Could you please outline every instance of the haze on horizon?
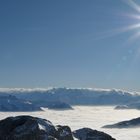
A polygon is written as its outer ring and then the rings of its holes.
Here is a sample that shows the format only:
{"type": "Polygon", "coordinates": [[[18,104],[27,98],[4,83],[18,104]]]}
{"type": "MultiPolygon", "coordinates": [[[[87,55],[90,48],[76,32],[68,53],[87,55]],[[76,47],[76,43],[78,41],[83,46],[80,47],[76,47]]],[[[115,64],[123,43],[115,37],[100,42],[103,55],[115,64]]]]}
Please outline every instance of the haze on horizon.
{"type": "Polygon", "coordinates": [[[140,84],[140,43],[139,39],[140,29],[140,13],[139,8],[140,2],[137,0],[115,0],[117,1],[109,0],[69,0],[59,0],[61,1],[53,0],[33,0],[35,1],[27,0],[22,1],[16,0],[1,0],[0,3],[0,68],[0,87],[2,88],[6,87],[10,88],[15,87],[23,87],[27,88],[42,87],[81,87],[85,88],[88,87],[95,88],[114,88],[138,91],[140,91],[139,82],[140,84]]]}

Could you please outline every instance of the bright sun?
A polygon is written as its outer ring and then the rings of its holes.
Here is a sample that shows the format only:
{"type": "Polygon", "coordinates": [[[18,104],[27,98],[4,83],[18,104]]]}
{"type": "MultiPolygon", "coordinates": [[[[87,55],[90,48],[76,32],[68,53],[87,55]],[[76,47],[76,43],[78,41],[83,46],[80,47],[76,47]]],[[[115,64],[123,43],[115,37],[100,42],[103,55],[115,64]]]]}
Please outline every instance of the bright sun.
{"type": "Polygon", "coordinates": [[[136,32],[136,33],[129,38],[129,42],[132,42],[136,40],[137,39],[139,39],[140,35],[140,5],[138,5],[138,4],[133,1],[135,0],[124,0],[128,5],[138,12],[137,16],[136,14],[134,15],[128,15],[132,18],[138,20],[138,23],[137,24],[133,24],[132,26],[127,27],[127,30],[125,31],[130,30],[134,30],[135,28],[136,32]]]}
{"type": "Polygon", "coordinates": [[[107,33],[109,35],[104,34],[106,35],[101,37],[103,38],[106,37],[109,37],[119,34],[131,31],[134,31],[134,34],[130,36],[129,40],[128,38],[128,43],[130,43],[140,38],[140,5],[139,5],[133,0],[121,0],[123,1],[129,6],[134,9],[137,13],[138,14],[122,14],[125,15],[134,21],[135,23],[132,24],[124,27],[112,30],[107,33]]]}
{"type": "Polygon", "coordinates": [[[123,32],[132,31],[130,30],[135,30],[136,31],[135,34],[134,34],[128,39],[129,43],[135,41],[135,40],[140,38],[140,5],[139,5],[133,0],[124,0],[124,2],[134,9],[138,14],[132,14],[128,15],[129,17],[136,20],[136,23],[126,27],[121,30],[123,32]]]}
{"type": "Polygon", "coordinates": [[[122,28],[115,29],[108,31],[103,34],[102,34],[100,38],[104,38],[113,36],[123,33],[132,31],[132,35],[130,35],[130,36],[127,40],[126,44],[130,44],[138,39],[140,39],[140,5],[138,3],[137,4],[135,0],[122,0],[123,2],[135,10],[135,14],[128,13],[130,14],[123,13],[123,15],[124,15],[129,18],[130,18],[131,22],[132,21],[134,22],[130,24],[125,26],[126,27],[120,27],[122,28]]]}
{"type": "MultiPolygon", "coordinates": [[[[135,14],[127,13],[128,14],[122,13],[124,14],[120,13],[123,15],[124,15],[130,19],[133,23],[130,24],[120,28],[111,30],[103,33],[100,37],[99,39],[107,38],[110,37],[120,34],[127,32],[132,32],[125,42],[123,44],[124,46],[128,46],[132,44],[130,43],[133,43],[139,39],[140,39],[140,4],[136,3],[136,0],[122,0],[123,2],[135,10],[135,14]]],[[[136,54],[134,59],[136,60],[140,58],[140,47],[138,48],[137,49],[137,54],[136,54]]],[[[140,3],[140,0],[139,1],[140,3]]]]}

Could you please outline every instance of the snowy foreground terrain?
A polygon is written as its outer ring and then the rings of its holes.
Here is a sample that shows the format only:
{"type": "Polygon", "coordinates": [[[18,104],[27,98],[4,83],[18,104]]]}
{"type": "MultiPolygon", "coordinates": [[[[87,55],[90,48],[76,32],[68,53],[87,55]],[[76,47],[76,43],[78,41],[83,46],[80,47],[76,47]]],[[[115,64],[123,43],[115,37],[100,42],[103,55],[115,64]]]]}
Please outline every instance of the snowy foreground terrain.
{"type": "Polygon", "coordinates": [[[103,131],[109,134],[118,140],[139,140],[140,138],[140,132],[139,134],[140,128],[119,129],[106,129],[100,128],[103,126],[109,124],[115,123],[120,121],[127,120],[138,117],[140,116],[140,111],[138,110],[114,110],[114,107],[108,107],[100,106],[96,107],[92,106],[76,106],[75,105],[74,110],[70,110],[60,111],[50,110],[43,108],[46,111],[28,112],[1,112],[0,115],[0,119],[11,116],[24,115],[30,115],[47,119],[51,121],[52,123],[56,124],[69,125],[72,129],[73,130],[84,127],[90,127],[90,128],[103,131]]]}

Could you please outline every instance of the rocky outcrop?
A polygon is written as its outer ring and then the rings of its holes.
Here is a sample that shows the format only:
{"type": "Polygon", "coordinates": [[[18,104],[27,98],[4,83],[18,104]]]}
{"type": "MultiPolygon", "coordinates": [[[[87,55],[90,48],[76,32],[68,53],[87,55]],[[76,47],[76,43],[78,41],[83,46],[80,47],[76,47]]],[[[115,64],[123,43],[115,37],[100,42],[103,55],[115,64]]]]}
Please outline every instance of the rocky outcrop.
{"type": "Polygon", "coordinates": [[[133,120],[124,121],[117,123],[109,125],[102,126],[104,127],[102,128],[127,128],[136,127],[140,127],[140,116],[139,118],[131,119],[133,120]]]}
{"type": "Polygon", "coordinates": [[[83,128],[78,130],[77,130],[73,132],[74,135],[77,139],[82,140],[116,140],[113,138],[109,135],[103,132],[97,131],[98,130],[93,130],[89,128],[83,128]]]}
{"type": "Polygon", "coordinates": [[[66,126],[60,126],[62,125],[54,126],[50,121],[43,119],[30,116],[18,116],[16,117],[9,117],[5,119],[0,121],[0,140],[72,140],[76,139],[81,140],[116,140],[110,136],[109,135],[99,131],[86,128],[80,129],[73,132],[72,133],[70,127],[66,126]]]}
{"type": "Polygon", "coordinates": [[[67,126],[63,126],[59,125],[57,126],[56,127],[57,131],[56,132],[57,135],[56,136],[58,140],[74,140],[70,127],[67,126]]]}
{"type": "Polygon", "coordinates": [[[113,109],[119,110],[128,109],[128,106],[126,105],[119,105],[117,106],[113,109]]]}
{"type": "Polygon", "coordinates": [[[55,129],[53,125],[49,121],[40,119],[39,118],[35,118],[28,116],[20,116],[16,117],[10,117],[1,121],[0,122],[0,140],[44,140],[49,137],[47,136],[53,134],[54,131],[55,133],[55,129]]]}

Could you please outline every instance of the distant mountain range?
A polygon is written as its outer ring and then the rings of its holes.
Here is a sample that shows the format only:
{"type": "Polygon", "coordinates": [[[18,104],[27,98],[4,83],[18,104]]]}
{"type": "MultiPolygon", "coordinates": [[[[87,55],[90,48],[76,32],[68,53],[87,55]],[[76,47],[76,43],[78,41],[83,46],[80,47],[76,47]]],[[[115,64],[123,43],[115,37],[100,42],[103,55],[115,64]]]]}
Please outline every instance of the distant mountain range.
{"type": "Polygon", "coordinates": [[[62,107],[60,104],[60,108],[63,107],[63,103],[70,105],[123,105],[134,102],[139,102],[140,100],[140,94],[135,92],[134,93],[120,90],[112,89],[108,90],[100,89],[84,89],[60,88],[52,88],[50,89],[0,89],[0,95],[6,95],[6,94],[15,96],[19,99],[26,100],[38,106],[39,107],[47,107],[51,106],[52,108],[52,103],[58,102],[55,104],[59,106],[58,103],[62,104],[62,107]]]}
{"type": "Polygon", "coordinates": [[[41,111],[41,108],[37,106],[26,100],[20,99],[19,99],[16,97],[12,95],[6,95],[8,96],[4,95],[0,95],[0,111],[41,111]]]}

